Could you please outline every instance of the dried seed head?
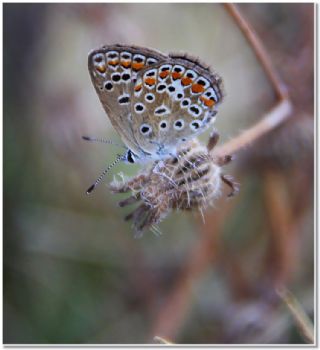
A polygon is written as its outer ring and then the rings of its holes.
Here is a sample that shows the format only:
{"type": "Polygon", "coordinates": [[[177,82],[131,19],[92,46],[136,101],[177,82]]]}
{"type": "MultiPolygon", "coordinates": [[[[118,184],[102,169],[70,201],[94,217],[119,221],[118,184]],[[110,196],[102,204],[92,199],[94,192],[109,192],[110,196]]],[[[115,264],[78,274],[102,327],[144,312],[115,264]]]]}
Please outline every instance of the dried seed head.
{"type": "MultiPolygon", "coordinates": [[[[209,153],[208,149],[195,140],[186,144],[178,150],[177,155],[162,161],[155,161],[150,168],[129,180],[120,182],[113,181],[110,186],[111,190],[115,193],[131,192],[131,196],[118,204],[124,206],[139,202],[140,205],[130,214],[125,219],[133,221],[133,225],[137,236],[141,235],[145,229],[151,228],[162,220],[174,209],[187,210],[199,209],[201,210],[212,204],[220,194],[223,181],[233,188],[233,195],[237,190],[231,179],[221,174],[221,159],[217,160],[209,153]]],[[[217,134],[211,136],[217,138],[217,134]]],[[[230,161],[230,157],[226,160],[230,161]]]]}

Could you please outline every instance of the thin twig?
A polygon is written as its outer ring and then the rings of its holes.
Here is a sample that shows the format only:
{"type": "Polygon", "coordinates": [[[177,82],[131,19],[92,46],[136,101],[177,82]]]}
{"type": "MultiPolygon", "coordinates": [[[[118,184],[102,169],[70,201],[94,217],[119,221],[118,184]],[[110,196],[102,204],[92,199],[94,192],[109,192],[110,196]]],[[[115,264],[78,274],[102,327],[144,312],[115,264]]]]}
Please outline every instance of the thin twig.
{"type": "Polygon", "coordinates": [[[265,72],[272,85],[276,95],[277,99],[282,100],[288,98],[288,92],[285,84],[281,80],[279,76],[273,66],[272,62],[259,38],[252,27],[245,19],[238,9],[236,5],[231,3],[223,4],[230,15],[231,15],[237,24],[252,48],[252,49],[265,72]]]}
{"type": "Polygon", "coordinates": [[[314,329],[313,325],[311,321],[303,309],[301,305],[293,295],[293,294],[289,292],[286,288],[283,287],[276,290],[277,293],[284,302],[288,308],[302,336],[303,336],[307,343],[314,344],[315,341],[314,336],[314,329]]]}
{"type": "Polygon", "coordinates": [[[297,251],[297,242],[296,229],[297,219],[293,214],[291,205],[287,195],[287,179],[283,174],[273,169],[266,169],[262,175],[262,186],[265,215],[268,221],[268,242],[266,255],[268,260],[265,266],[265,275],[270,276],[272,285],[283,285],[289,283],[298,262],[297,251]]]}
{"type": "Polygon", "coordinates": [[[286,120],[292,114],[292,105],[289,98],[286,86],[277,73],[273,65],[271,60],[258,37],[251,26],[244,18],[239,11],[236,5],[230,3],[224,4],[224,5],[229,14],[232,16],[247,40],[264,70],[273,88],[278,101],[278,102],[260,121],[239,135],[214,150],[214,154],[220,156],[224,156],[228,154],[232,154],[249,145],[258,139],[263,135],[275,128],[286,120]]]}
{"type": "Polygon", "coordinates": [[[233,154],[245,147],[249,145],[258,139],[263,135],[267,133],[285,121],[290,115],[292,111],[292,107],[289,100],[282,100],[265,115],[261,120],[251,127],[229,141],[225,142],[221,147],[217,146],[212,153],[216,156],[221,157],[229,154],[233,154]]]}

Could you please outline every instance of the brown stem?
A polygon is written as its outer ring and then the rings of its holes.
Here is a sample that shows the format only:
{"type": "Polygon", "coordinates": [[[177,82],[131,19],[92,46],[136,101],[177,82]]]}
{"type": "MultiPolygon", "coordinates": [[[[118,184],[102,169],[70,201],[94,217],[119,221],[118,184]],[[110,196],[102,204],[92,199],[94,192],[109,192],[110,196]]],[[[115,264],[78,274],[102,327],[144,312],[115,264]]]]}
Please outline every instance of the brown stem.
{"type": "Polygon", "coordinates": [[[314,327],[310,319],[304,310],[301,305],[294,296],[293,294],[289,292],[286,288],[282,287],[277,289],[278,294],[288,308],[296,324],[299,331],[307,343],[314,344],[315,342],[314,331],[314,327]]]}
{"type": "Polygon", "coordinates": [[[271,278],[272,285],[284,285],[288,283],[292,277],[292,273],[295,267],[297,249],[295,237],[295,218],[292,213],[286,190],[286,179],[280,174],[271,170],[265,171],[262,178],[263,182],[262,190],[263,189],[265,208],[265,214],[269,224],[268,230],[269,234],[269,242],[267,252],[267,262],[265,266],[268,270],[263,273],[271,278]]]}
{"type": "Polygon", "coordinates": [[[249,145],[258,139],[263,135],[270,131],[285,121],[290,115],[292,111],[292,107],[285,84],[282,81],[278,75],[269,57],[260,40],[248,22],[244,18],[239,11],[236,5],[230,3],[224,4],[224,5],[229,14],[232,16],[252,48],[257,58],[264,70],[273,88],[278,101],[278,103],[257,123],[231,140],[227,142],[213,151],[213,154],[219,156],[224,156],[228,154],[232,154],[249,145]]]}
{"type": "Polygon", "coordinates": [[[292,111],[292,107],[289,100],[283,100],[274,107],[258,122],[251,127],[229,141],[220,146],[217,146],[213,151],[213,155],[219,157],[224,157],[222,156],[233,154],[245,147],[249,145],[258,139],[263,135],[270,131],[285,121],[290,115],[292,111]]]}
{"type": "Polygon", "coordinates": [[[237,24],[252,48],[258,60],[263,68],[271,83],[275,92],[277,99],[282,100],[288,98],[288,94],[286,86],[281,80],[273,66],[272,62],[259,38],[252,27],[245,19],[241,13],[236,5],[231,3],[223,4],[230,15],[231,15],[237,24]]]}

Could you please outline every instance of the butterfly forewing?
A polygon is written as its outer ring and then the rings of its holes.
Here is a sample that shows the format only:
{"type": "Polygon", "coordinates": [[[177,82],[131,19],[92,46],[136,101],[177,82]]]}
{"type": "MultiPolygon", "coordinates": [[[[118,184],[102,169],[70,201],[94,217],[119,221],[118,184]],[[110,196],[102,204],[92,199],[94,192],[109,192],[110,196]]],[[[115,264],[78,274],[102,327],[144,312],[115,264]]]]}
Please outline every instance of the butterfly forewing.
{"type": "Polygon", "coordinates": [[[137,81],[132,85],[132,101],[131,106],[132,124],[134,136],[140,146],[146,151],[153,154],[167,153],[174,150],[179,143],[202,133],[214,119],[217,107],[223,98],[221,78],[189,57],[183,56],[169,59],[155,64],[140,71],[137,77],[137,81]]]}
{"type": "Polygon", "coordinates": [[[125,143],[131,150],[137,154],[141,152],[141,148],[135,137],[132,122],[131,108],[132,98],[131,94],[132,88],[138,77],[140,71],[150,66],[151,67],[156,64],[169,58],[168,57],[154,50],[147,49],[134,46],[116,45],[110,45],[91,52],[88,58],[88,66],[91,78],[100,100],[113,126],[122,138],[125,143]]]}

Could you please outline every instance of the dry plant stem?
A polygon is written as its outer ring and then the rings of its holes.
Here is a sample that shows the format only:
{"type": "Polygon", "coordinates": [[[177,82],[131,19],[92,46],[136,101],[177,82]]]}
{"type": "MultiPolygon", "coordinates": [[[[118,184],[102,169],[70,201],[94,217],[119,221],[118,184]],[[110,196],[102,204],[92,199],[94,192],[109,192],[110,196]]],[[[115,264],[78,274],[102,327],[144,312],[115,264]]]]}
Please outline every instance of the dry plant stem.
{"type": "Polygon", "coordinates": [[[292,294],[287,289],[282,287],[276,290],[277,293],[286,305],[291,313],[298,328],[307,343],[314,344],[315,340],[314,335],[314,328],[312,323],[300,304],[292,294]]]}
{"type": "Polygon", "coordinates": [[[217,146],[213,153],[213,155],[218,157],[222,157],[229,154],[234,154],[245,147],[249,145],[255,141],[268,132],[272,130],[276,127],[282,123],[290,116],[292,109],[291,103],[287,100],[283,100],[276,105],[276,106],[272,108],[270,112],[265,115],[260,121],[253,126],[243,132],[238,136],[225,143],[221,146],[217,146]]]}
{"type": "Polygon", "coordinates": [[[288,94],[287,89],[285,85],[281,80],[274,68],[272,62],[259,38],[249,23],[245,19],[240,12],[236,4],[229,3],[223,4],[230,15],[231,15],[237,24],[252,48],[257,58],[264,70],[267,76],[271,83],[276,94],[277,100],[283,100],[288,98],[288,94]]]}
{"type": "Polygon", "coordinates": [[[269,228],[269,240],[267,258],[269,260],[266,265],[270,271],[265,271],[265,275],[271,276],[273,285],[284,285],[288,283],[295,268],[297,249],[295,234],[296,219],[293,215],[286,191],[286,180],[283,175],[271,170],[265,172],[263,176],[263,194],[265,199],[266,213],[270,227],[269,228]]]}
{"type": "Polygon", "coordinates": [[[292,111],[292,107],[285,84],[281,80],[276,72],[268,55],[261,42],[250,25],[244,18],[239,11],[236,5],[229,3],[224,5],[229,14],[232,16],[249,43],[263,69],[271,83],[276,95],[278,102],[260,121],[239,135],[214,150],[214,155],[220,156],[224,156],[228,154],[233,154],[252,143],[268,132],[275,128],[286,120],[290,115],[292,111]]]}

